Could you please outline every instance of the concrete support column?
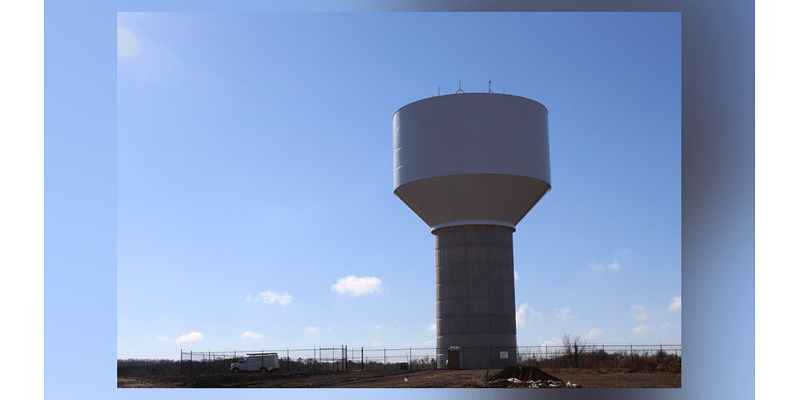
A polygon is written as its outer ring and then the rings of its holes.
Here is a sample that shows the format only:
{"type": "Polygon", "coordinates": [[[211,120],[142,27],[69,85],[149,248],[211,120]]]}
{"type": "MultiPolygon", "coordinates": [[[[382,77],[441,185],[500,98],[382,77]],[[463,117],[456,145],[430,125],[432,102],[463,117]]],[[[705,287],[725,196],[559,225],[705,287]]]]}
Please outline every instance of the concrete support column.
{"type": "Polygon", "coordinates": [[[512,228],[492,225],[466,225],[442,228],[432,231],[435,238],[436,302],[437,332],[437,366],[444,369],[450,348],[457,346],[460,365],[462,369],[498,369],[517,365],[515,307],[512,228]]]}

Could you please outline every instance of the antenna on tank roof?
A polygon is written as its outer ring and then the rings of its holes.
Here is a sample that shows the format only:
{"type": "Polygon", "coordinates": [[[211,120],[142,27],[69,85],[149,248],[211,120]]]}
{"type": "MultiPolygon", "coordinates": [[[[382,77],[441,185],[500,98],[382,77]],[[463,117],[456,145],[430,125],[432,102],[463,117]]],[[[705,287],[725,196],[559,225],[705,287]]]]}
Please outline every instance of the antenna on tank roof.
{"type": "Polygon", "coordinates": [[[457,92],[456,93],[457,95],[460,91],[460,93],[465,93],[461,88],[461,81],[459,81],[459,88],[457,92]]]}

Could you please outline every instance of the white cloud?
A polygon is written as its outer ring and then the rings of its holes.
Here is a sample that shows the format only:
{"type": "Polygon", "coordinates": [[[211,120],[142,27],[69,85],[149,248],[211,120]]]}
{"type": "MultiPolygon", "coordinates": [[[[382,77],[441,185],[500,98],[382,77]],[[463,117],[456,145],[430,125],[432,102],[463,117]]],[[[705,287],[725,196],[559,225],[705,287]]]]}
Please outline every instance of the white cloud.
{"type": "Polygon", "coordinates": [[[591,263],[591,268],[592,268],[600,272],[603,272],[607,270],[613,271],[615,272],[620,270],[621,266],[620,259],[630,254],[630,250],[622,249],[614,252],[614,257],[612,262],[608,264],[599,264],[591,263]]]}
{"type": "Polygon", "coordinates": [[[381,347],[381,343],[377,341],[373,341],[373,347],[381,347]]]}
{"type": "Polygon", "coordinates": [[[674,297],[669,307],[668,308],[669,311],[677,310],[681,309],[682,304],[681,303],[681,297],[674,297]]]}
{"type": "Polygon", "coordinates": [[[599,329],[595,328],[591,330],[586,334],[586,339],[591,339],[596,337],[600,335],[603,331],[599,329]]]}
{"type": "Polygon", "coordinates": [[[617,262],[616,260],[609,264],[597,264],[591,263],[591,267],[596,270],[600,272],[603,272],[607,270],[616,271],[620,270],[621,267],[618,261],[617,262]]]}
{"type": "Polygon", "coordinates": [[[554,309],[555,314],[556,312],[556,316],[558,319],[567,320],[571,320],[572,318],[571,311],[572,311],[570,307],[561,307],[563,308],[554,309]]]}
{"type": "Polygon", "coordinates": [[[431,325],[430,325],[428,329],[429,331],[436,332],[436,325],[435,323],[431,325]]]}
{"type": "Polygon", "coordinates": [[[518,281],[520,278],[520,276],[516,270],[514,270],[514,281],[518,281]]]}
{"type": "Polygon", "coordinates": [[[258,339],[263,337],[263,334],[260,334],[248,331],[245,331],[242,336],[242,338],[247,338],[258,339]]]}
{"type": "Polygon", "coordinates": [[[634,328],[634,333],[637,335],[644,335],[655,329],[655,327],[651,325],[647,324],[643,325],[641,325],[634,328]]]}
{"type": "Polygon", "coordinates": [[[308,326],[305,331],[307,335],[308,334],[312,334],[317,332],[321,329],[318,327],[314,327],[308,326]]]}
{"type": "Polygon", "coordinates": [[[552,338],[543,342],[542,342],[541,346],[559,346],[562,344],[556,338],[552,338]]]}
{"type": "Polygon", "coordinates": [[[340,294],[344,294],[355,297],[374,292],[381,292],[384,288],[380,279],[375,277],[366,277],[358,278],[352,275],[347,277],[339,279],[336,284],[331,286],[332,291],[340,294]]]}
{"type": "Polygon", "coordinates": [[[635,319],[639,321],[644,321],[648,319],[648,315],[644,310],[644,306],[642,305],[633,305],[635,306],[631,306],[631,316],[635,319]]]}
{"type": "Polygon", "coordinates": [[[672,324],[670,323],[666,323],[662,324],[663,329],[664,328],[668,328],[672,326],[672,324]]]}
{"type": "Polygon", "coordinates": [[[180,336],[176,341],[179,342],[192,342],[203,339],[203,334],[199,332],[192,331],[191,333],[180,336]]]}
{"type": "Polygon", "coordinates": [[[267,290],[254,297],[248,294],[246,301],[251,301],[267,303],[271,304],[276,302],[283,306],[289,304],[292,298],[292,296],[286,292],[283,292],[283,294],[279,294],[275,293],[270,290],[267,290]]]}
{"type": "Polygon", "coordinates": [[[157,337],[158,340],[163,341],[167,341],[170,339],[167,337],[163,337],[159,335],[157,337]]]}
{"type": "Polygon", "coordinates": [[[533,317],[540,316],[543,314],[535,310],[530,307],[528,303],[523,303],[518,309],[516,313],[516,322],[517,326],[526,326],[526,315],[529,315],[533,317]]]}
{"type": "Polygon", "coordinates": [[[379,325],[377,325],[373,327],[375,328],[373,329],[377,330],[381,329],[381,326],[379,325]]]}
{"type": "Polygon", "coordinates": [[[434,341],[433,340],[429,340],[424,343],[426,347],[427,346],[430,346],[434,344],[434,341]]]}
{"type": "Polygon", "coordinates": [[[529,307],[528,303],[523,303],[518,309],[516,312],[516,325],[519,326],[525,326],[526,324],[525,316],[529,307]]]}

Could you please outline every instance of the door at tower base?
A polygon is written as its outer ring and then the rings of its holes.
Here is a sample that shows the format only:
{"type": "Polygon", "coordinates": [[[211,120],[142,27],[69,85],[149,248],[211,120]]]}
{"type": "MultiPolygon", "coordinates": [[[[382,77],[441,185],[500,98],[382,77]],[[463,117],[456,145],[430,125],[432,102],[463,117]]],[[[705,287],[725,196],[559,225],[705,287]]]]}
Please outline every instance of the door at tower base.
{"type": "Polygon", "coordinates": [[[437,361],[437,368],[454,370],[459,369],[503,369],[509,367],[518,366],[516,359],[516,351],[508,350],[499,350],[495,347],[483,348],[475,348],[465,347],[457,350],[450,349],[443,354],[437,361]],[[513,359],[511,358],[513,353],[513,359]]]}

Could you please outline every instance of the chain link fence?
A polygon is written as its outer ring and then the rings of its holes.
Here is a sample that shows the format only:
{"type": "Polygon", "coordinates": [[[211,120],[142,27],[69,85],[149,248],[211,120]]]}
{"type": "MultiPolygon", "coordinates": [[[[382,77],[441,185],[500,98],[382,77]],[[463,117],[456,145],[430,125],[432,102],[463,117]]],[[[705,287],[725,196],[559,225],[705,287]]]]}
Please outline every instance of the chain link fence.
{"type": "Polygon", "coordinates": [[[654,369],[659,365],[676,364],[679,369],[682,353],[681,345],[675,344],[641,345],[573,344],[568,346],[562,345],[520,346],[517,354],[519,364],[550,368],[591,368],[602,367],[640,369],[654,369]],[[640,368],[641,363],[648,363],[648,368],[640,368]]]}
{"type": "MultiPolygon", "coordinates": [[[[437,348],[433,347],[427,348],[354,348],[343,345],[337,346],[296,349],[262,349],[242,351],[203,351],[181,350],[180,367],[180,374],[206,374],[231,373],[230,365],[239,361],[251,353],[277,353],[279,357],[280,372],[326,372],[349,371],[430,370],[436,369],[437,348]]],[[[616,368],[635,368],[638,363],[647,362],[660,366],[659,362],[674,364],[676,359],[679,367],[682,353],[680,344],[636,345],[578,344],[569,346],[559,345],[517,346],[517,361],[519,365],[533,365],[545,368],[591,368],[601,366],[616,368]]],[[[478,349],[463,349],[462,357],[469,357],[469,351],[478,349]]]]}

